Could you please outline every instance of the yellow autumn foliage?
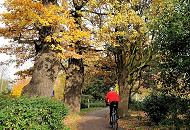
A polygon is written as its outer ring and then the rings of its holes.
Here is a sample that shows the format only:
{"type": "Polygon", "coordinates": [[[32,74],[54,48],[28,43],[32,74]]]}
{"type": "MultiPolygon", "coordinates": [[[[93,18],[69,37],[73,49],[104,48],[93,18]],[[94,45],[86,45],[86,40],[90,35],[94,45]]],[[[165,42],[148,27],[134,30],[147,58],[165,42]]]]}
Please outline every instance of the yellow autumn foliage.
{"type": "MultiPolygon", "coordinates": [[[[139,16],[139,12],[134,10],[132,7],[132,3],[127,2],[123,2],[115,0],[115,2],[109,1],[110,2],[109,7],[110,9],[108,13],[109,14],[107,18],[104,19],[104,23],[103,25],[99,31],[99,38],[103,40],[105,42],[113,45],[114,46],[124,46],[128,44],[132,44],[134,43],[143,37],[148,30],[147,28],[147,24],[146,24],[144,19],[140,14],[139,16]],[[118,37],[123,37],[123,44],[118,43],[118,37]]],[[[132,2],[138,3],[138,1],[134,1],[132,2]]]]}
{"type": "MultiPolygon", "coordinates": [[[[54,95],[55,99],[62,100],[64,97],[63,98],[64,94],[65,81],[66,75],[62,70],[58,75],[56,80],[54,84],[54,95]]],[[[21,95],[21,93],[24,87],[30,82],[31,78],[30,76],[29,78],[21,79],[16,82],[12,87],[11,94],[13,96],[20,97],[21,95]]]]}
{"type": "Polygon", "coordinates": [[[31,78],[24,78],[26,79],[21,79],[16,82],[12,87],[11,94],[13,96],[20,97],[21,95],[22,90],[24,87],[25,86],[30,82],[31,78]]]}
{"type": "MultiPolygon", "coordinates": [[[[40,35],[41,35],[39,31],[44,27],[51,27],[51,29],[52,33],[45,35],[44,41],[40,41],[44,44],[50,44],[51,46],[52,42],[55,46],[59,45],[59,53],[62,53],[60,58],[66,58],[71,57],[78,58],[79,56],[75,54],[75,50],[71,53],[66,53],[67,55],[68,56],[64,56],[66,51],[67,52],[68,46],[74,46],[75,42],[80,40],[81,41],[87,41],[90,37],[91,33],[87,30],[83,30],[78,27],[74,18],[71,14],[67,1],[62,1],[61,7],[60,5],[48,3],[47,5],[42,3],[42,1],[38,0],[6,0],[4,6],[5,4],[5,8],[7,8],[7,12],[0,14],[1,16],[1,20],[5,25],[4,27],[0,27],[0,36],[3,36],[7,38],[15,38],[30,39],[35,39],[40,35]]],[[[17,48],[18,45],[16,43],[15,46],[17,48]]],[[[55,52],[58,52],[56,47],[55,52]]],[[[87,44],[88,42],[84,43],[87,44]]]]}
{"type": "Polygon", "coordinates": [[[65,82],[66,75],[62,70],[58,75],[54,85],[54,98],[60,100],[62,100],[64,98],[64,94],[65,82]]]}

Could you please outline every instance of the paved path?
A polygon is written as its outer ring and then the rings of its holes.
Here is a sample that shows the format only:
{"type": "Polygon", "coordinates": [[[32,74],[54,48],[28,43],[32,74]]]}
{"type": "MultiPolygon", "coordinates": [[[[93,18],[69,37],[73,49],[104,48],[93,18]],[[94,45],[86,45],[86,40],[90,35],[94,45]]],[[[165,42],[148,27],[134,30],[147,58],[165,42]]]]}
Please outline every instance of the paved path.
{"type": "MultiPolygon", "coordinates": [[[[112,127],[111,129],[108,123],[108,116],[109,110],[108,108],[104,108],[106,109],[99,110],[92,112],[89,113],[84,116],[81,120],[79,124],[79,126],[78,130],[112,130],[112,127]]],[[[118,130],[124,130],[120,128],[119,128],[118,130]]]]}

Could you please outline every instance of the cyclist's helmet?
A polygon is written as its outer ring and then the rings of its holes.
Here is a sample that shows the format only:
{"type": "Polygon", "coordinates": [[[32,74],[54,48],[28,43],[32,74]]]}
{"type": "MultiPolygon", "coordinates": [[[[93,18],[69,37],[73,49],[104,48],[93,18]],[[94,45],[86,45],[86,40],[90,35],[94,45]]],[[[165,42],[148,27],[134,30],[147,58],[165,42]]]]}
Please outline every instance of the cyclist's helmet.
{"type": "Polygon", "coordinates": [[[114,91],[114,88],[112,87],[111,86],[109,90],[111,91],[114,91]]]}

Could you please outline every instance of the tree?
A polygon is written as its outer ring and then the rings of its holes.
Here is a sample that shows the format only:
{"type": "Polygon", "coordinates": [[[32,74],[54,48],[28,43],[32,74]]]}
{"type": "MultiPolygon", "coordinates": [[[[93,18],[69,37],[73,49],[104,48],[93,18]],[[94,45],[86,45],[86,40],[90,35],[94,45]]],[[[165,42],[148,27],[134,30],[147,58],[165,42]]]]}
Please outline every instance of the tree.
{"type": "Polygon", "coordinates": [[[105,96],[105,93],[108,92],[109,88],[109,86],[106,86],[106,85],[103,80],[104,80],[103,77],[94,77],[89,85],[90,86],[88,86],[83,90],[83,94],[85,95],[89,95],[94,96],[92,97],[96,100],[104,100],[105,96]]]}
{"type": "Polygon", "coordinates": [[[121,99],[121,103],[119,104],[120,114],[123,117],[128,115],[128,107],[130,91],[133,82],[140,78],[141,71],[147,66],[151,59],[151,46],[148,33],[147,35],[148,30],[147,26],[143,17],[143,10],[149,7],[149,1],[138,1],[137,3],[133,1],[132,2],[128,1],[118,1],[111,2],[110,0],[108,11],[109,15],[104,22],[100,31],[101,36],[100,37],[108,46],[108,51],[112,52],[116,65],[116,69],[115,69],[119,86],[120,93],[121,99]]]}
{"type": "Polygon", "coordinates": [[[189,30],[190,26],[190,18],[189,13],[188,15],[190,9],[189,2],[187,1],[173,1],[172,3],[168,4],[158,18],[157,22],[154,24],[157,26],[154,26],[157,31],[156,39],[155,42],[159,57],[159,64],[158,68],[160,72],[160,81],[162,85],[160,89],[163,93],[178,96],[184,97],[188,97],[190,95],[189,91],[190,79],[190,56],[189,58],[190,52],[190,34],[189,30]]]}
{"type": "MultiPolygon", "coordinates": [[[[71,110],[79,112],[80,110],[80,105],[82,88],[84,80],[84,67],[83,60],[82,58],[78,59],[73,57],[68,59],[68,66],[66,72],[67,73],[66,80],[66,84],[64,94],[64,101],[71,109],[71,110]]],[[[81,1],[76,0],[72,0],[70,4],[71,8],[71,14],[75,21],[75,23],[78,29],[83,30],[84,30],[82,23],[82,15],[78,12],[86,5],[84,4],[88,1],[87,0],[81,1]]],[[[73,46],[71,46],[75,51],[75,53],[81,55],[84,53],[84,48],[82,47],[88,47],[80,40],[79,40],[75,42],[73,46]]]]}
{"type": "Polygon", "coordinates": [[[33,1],[31,0],[19,1],[14,0],[9,2],[7,0],[6,6],[10,12],[3,14],[3,20],[7,26],[0,31],[2,35],[8,38],[13,38],[14,42],[11,47],[7,46],[1,50],[7,53],[14,52],[13,54],[17,54],[17,63],[20,64],[31,58],[35,61],[34,66],[31,70],[32,70],[32,79],[29,85],[26,86],[23,91],[23,94],[27,93],[31,96],[50,96],[53,89],[52,87],[58,73],[63,67],[67,74],[66,78],[65,96],[65,103],[69,105],[74,110],[78,111],[80,108],[80,96],[83,83],[84,79],[84,67],[83,62],[85,55],[82,60],[83,53],[86,52],[88,46],[90,42],[87,40],[89,36],[88,30],[84,25],[85,22],[82,22],[82,16],[80,10],[85,6],[87,1],[83,1],[83,2],[75,0],[71,1],[64,1],[58,4],[57,0],[41,0],[33,1]],[[62,65],[62,59],[69,62],[67,67],[62,65]],[[12,48],[16,45],[16,49],[12,48]]]}
{"type": "Polygon", "coordinates": [[[22,63],[31,58],[34,60],[34,65],[31,82],[24,88],[23,93],[32,96],[45,96],[50,97],[53,89],[53,84],[55,80],[57,75],[61,68],[61,59],[74,58],[81,58],[81,56],[75,52],[75,48],[71,47],[77,42],[75,41],[81,40],[89,36],[88,32],[82,31],[76,26],[74,18],[71,16],[67,2],[58,3],[58,0],[12,0],[10,1],[6,1],[5,6],[8,12],[2,14],[2,20],[6,26],[0,29],[0,34],[5,37],[13,39],[13,44],[5,47],[0,50],[10,53],[16,54],[18,63],[22,63]]]}
{"type": "MultiPolygon", "coordinates": [[[[143,18],[143,11],[149,7],[151,1],[123,1],[117,0],[111,1],[103,0],[99,1],[93,0],[86,2],[80,2],[76,0],[73,1],[74,9],[74,17],[79,20],[78,24],[82,27],[81,24],[81,20],[83,20],[83,26],[85,22],[89,24],[95,29],[91,29],[93,33],[92,37],[98,44],[109,45],[112,52],[117,52],[114,53],[116,61],[117,67],[116,72],[119,83],[120,89],[120,93],[122,97],[121,110],[123,110],[122,115],[123,116],[127,115],[128,103],[128,98],[129,92],[131,85],[134,81],[140,77],[141,70],[146,67],[151,58],[151,46],[148,37],[149,37],[146,33],[146,23],[145,25],[146,18],[143,18]]],[[[159,4],[160,0],[153,2],[156,7],[159,4]]],[[[81,64],[78,68],[81,68],[78,70],[84,70],[80,66],[84,66],[81,64]]],[[[80,49],[79,52],[82,53],[82,49],[80,49]]],[[[82,63],[81,61],[77,63],[82,63]]]]}
{"type": "Polygon", "coordinates": [[[140,71],[144,68],[151,58],[149,42],[147,42],[148,37],[146,29],[145,19],[143,17],[143,10],[149,7],[150,0],[142,1],[137,0],[132,1],[110,0],[91,0],[87,1],[73,0],[63,1],[59,4],[57,0],[13,0],[5,2],[8,12],[1,15],[6,26],[0,29],[0,34],[8,38],[12,38],[14,41],[12,46],[7,46],[0,50],[10,53],[17,54],[18,64],[26,61],[27,59],[31,58],[35,61],[32,75],[32,79],[29,85],[24,89],[23,94],[27,94],[30,96],[51,96],[53,88],[53,84],[59,71],[63,68],[66,71],[65,102],[70,105],[73,110],[79,111],[81,89],[84,81],[84,60],[89,50],[96,50],[96,46],[101,45],[109,45],[109,49],[114,54],[116,61],[117,69],[116,73],[120,88],[120,93],[122,98],[121,109],[124,117],[126,115],[128,106],[127,102],[128,102],[129,89],[134,79],[139,78],[140,71]],[[68,62],[68,68],[61,65],[63,58],[68,62]],[[90,30],[93,34],[88,34],[90,30]],[[91,40],[87,40],[90,36],[91,40]]]}

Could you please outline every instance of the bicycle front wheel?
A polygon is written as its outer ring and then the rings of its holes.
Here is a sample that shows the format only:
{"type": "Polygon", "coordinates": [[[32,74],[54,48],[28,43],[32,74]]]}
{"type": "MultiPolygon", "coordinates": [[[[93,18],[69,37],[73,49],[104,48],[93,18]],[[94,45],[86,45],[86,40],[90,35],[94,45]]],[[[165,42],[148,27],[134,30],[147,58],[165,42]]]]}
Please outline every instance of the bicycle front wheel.
{"type": "Polygon", "coordinates": [[[118,123],[117,122],[113,122],[112,127],[114,130],[118,130],[118,123]]]}

